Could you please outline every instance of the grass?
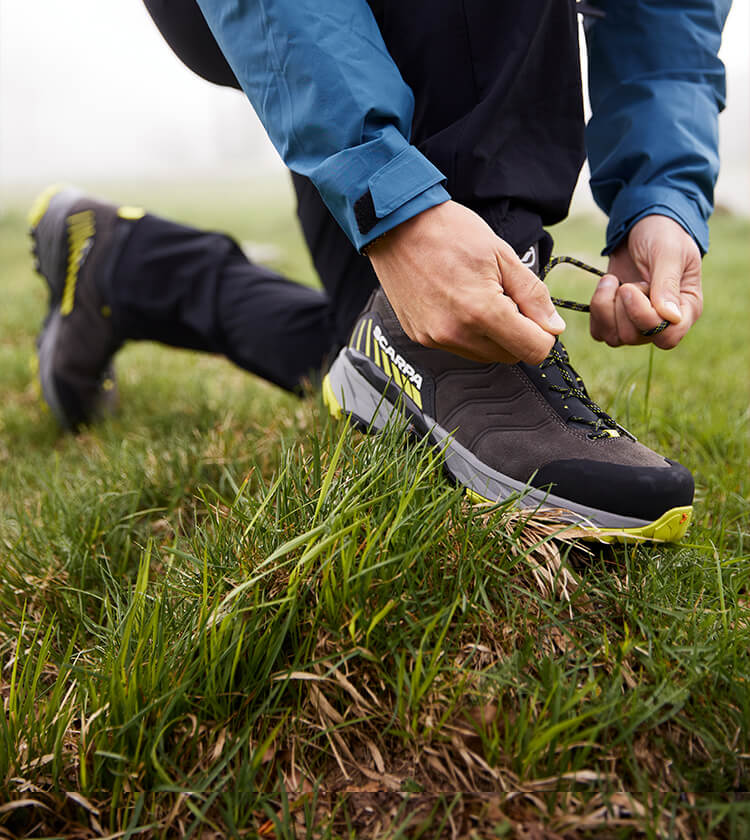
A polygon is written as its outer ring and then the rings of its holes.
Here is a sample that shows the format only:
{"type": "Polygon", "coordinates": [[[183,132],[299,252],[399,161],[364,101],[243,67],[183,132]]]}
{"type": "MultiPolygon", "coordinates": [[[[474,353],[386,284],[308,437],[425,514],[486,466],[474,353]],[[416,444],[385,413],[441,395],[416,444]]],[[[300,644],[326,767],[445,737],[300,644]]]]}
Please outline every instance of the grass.
{"type": "MultiPolygon", "coordinates": [[[[22,202],[13,200],[0,218],[4,303],[0,315],[0,683],[5,713],[0,725],[0,836],[412,838],[461,837],[746,837],[750,828],[750,602],[748,450],[748,222],[723,216],[713,222],[713,252],[705,259],[706,314],[677,351],[606,349],[587,338],[585,316],[568,314],[567,346],[592,392],[644,441],[692,468],[699,492],[694,523],[682,546],[587,547],[553,538],[543,522],[528,522],[508,506],[474,507],[441,477],[438,455],[392,432],[369,438],[328,419],[316,394],[300,402],[218,360],[146,344],[126,347],[117,360],[123,404],[118,416],[76,438],[60,435],[35,397],[28,362],[46,301],[26,253],[22,202]]],[[[279,246],[279,267],[307,283],[315,282],[283,190],[254,183],[213,190],[110,188],[109,193],[191,222],[279,246]]],[[[557,229],[558,251],[595,260],[602,224],[582,217],[557,229]]],[[[590,280],[557,270],[555,293],[586,299],[590,280]]]]}

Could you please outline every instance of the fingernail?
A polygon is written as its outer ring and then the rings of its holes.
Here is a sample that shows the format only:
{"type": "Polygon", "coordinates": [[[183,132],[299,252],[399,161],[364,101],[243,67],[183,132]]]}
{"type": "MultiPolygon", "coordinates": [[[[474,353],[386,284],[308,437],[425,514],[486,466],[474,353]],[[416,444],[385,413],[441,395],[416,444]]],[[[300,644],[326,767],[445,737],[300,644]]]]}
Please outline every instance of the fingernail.
{"type": "Polygon", "coordinates": [[[555,311],[552,316],[548,320],[548,324],[551,330],[558,330],[562,331],[566,328],[566,324],[562,317],[555,311]]]}
{"type": "Polygon", "coordinates": [[[615,289],[619,286],[619,282],[616,277],[611,275],[607,275],[599,281],[599,288],[607,291],[615,289]]]}
{"type": "Polygon", "coordinates": [[[682,317],[681,311],[678,305],[671,301],[667,301],[669,302],[665,302],[663,308],[668,314],[672,316],[669,320],[672,320],[673,323],[678,323],[681,321],[682,317]]]}

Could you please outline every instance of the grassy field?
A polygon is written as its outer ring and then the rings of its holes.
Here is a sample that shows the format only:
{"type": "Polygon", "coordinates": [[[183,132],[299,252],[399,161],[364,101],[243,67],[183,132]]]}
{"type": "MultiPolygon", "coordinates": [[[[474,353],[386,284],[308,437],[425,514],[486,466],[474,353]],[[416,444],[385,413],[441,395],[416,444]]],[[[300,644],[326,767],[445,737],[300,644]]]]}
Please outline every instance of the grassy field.
{"type": "MultiPolygon", "coordinates": [[[[750,837],[750,486],[748,464],[750,223],[717,216],[705,268],[705,315],[677,351],[611,350],[589,340],[584,316],[568,313],[567,347],[595,397],[638,436],[693,469],[698,487],[695,520],[683,544],[610,548],[552,539],[543,523],[528,523],[509,507],[475,508],[441,477],[436,454],[393,433],[370,439],[328,419],[317,394],[298,401],[219,360],[148,344],[126,347],[117,359],[122,405],[118,416],[76,438],[61,435],[38,401],[28,365],[46,297],[27,255],[23,202],[6,200],[0,221],[3,300],[0,317],[0,682],[5,713],[0,723],[0,836],[59,837],[489,838],[750,837]]],[[[277,267],[305,282],[315,282],[285,192],[262,183],[209,188],[110,186],[110,196],[278,248],[277,267]]],[[[576,219],[556,230],[557,251],[596,261],[603,228],[597,219],[576,219]]],[[[562,270],[551,281],[560,296],[586,299],[590,280],[562,270]]]]}

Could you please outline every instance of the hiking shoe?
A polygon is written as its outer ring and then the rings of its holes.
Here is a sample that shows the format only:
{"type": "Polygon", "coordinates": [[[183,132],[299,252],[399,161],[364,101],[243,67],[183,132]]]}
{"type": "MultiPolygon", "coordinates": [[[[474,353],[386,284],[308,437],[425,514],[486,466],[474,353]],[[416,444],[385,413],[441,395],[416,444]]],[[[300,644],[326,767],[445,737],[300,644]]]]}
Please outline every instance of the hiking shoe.
{"type": "Polygon", "coordinates": [[[112,358],[121,344],[112,323],[107,288],[112,271],[134,219],[144,215],[138,208],[122,208],[87,197],[75,189],[51,187],[38,197],[28,215],[36,270],[45,278],[49,289],[49,309],[37,341],[37,370],[42,397],[62,427],[74,431],[114,408],[117,396],[112,358]]]}
{"type": "Polygon", "coordinates": [[[406,416],[413,430],[444,449],[446,471],[477,500],[494,502],[519,493],[524,507],[559,511],[560,520],[583,528],[590,536],[607,541],[630,539],[675,541],[685,535],[692,512],[693,484],[691,472],[645,447],[592,401],[559,339],[542,364],[482,364],[417,344],[406,336],[382,290],[375,291],[355,326],[349,345],[340,351],[323,382],[323,398],[334,417],[346,413],[368,429],[381,430],[394,412],[406,416]]]}

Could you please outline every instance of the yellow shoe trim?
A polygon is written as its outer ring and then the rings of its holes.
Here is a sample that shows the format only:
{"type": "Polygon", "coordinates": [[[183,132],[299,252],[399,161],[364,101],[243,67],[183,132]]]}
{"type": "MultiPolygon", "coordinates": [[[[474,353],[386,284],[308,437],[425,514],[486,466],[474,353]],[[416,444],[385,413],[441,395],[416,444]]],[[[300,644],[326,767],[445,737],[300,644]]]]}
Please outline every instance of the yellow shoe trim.
{"type": "MultiPolygon", "coordinates": [[[[652,522],[640,527],[619,529],[601,528],[583,524],[571,524],[569,532],[561,531],[561,536],[584,540],[593,540],[609,544],[618,543],[651,541],[656,542],[679,542],[685,535],[692,520],[693,506],[683,506],[671,509],[652,522]]],[[[472,502],[478,504],[493,504],[493,501],[466,487],[466,496],[472,502]]]]}
{"type": "Polygon", "coordinates": [[[118,208],[117,213],[118,217],[127,220],[136,220],[140,219],[145,215],[145,211],[143,208],[134,206],[122,206],[118,208]]]}
{"type": "Polygon", "coordinates": [[[590,527],[584,527],[585,533],[581,538],[596,540],[608,543],[620,543],[644,541],[667,542],[677,542],[683,538],[691,522],[693,510],[692,506],[675,507],[666,512],[656,520],[638,528],[612,529],[602,529],[590,527]]]}
{"type": "Polygon", "coordinates": [[[322,382],[322,394],[324,403],[333,417],[339,420],[342,416],[343,410],[334,393],[332,385],[331,384],[330,377],[327,373],[322,382]]]}
{"type": "Polygon", "coordinates": [[[93,210],[85,210],[67,217],[68,251],[68,258],[65,283],[60,308],[61,316],[67,316],[73,311],[78,273],[87,254],[95,233],[95,219],[93,210]]]}
{"type": "Polygon", "coordinates": [[[366,322],[362,321],[359,328],[357,335],[356,343],[355,347],[356,351],[360,352],[362,338],[366,322]]]}
{"type": "Polygon", "coordinates": [[[490,499],[469,488],[465,488],[465,495],[469,501],[475,504],[494,504],[494,502],[490,499]]]}
{"type": "Polygon", "coordinates": [[[27,219],[28,223],[31,228],[36,228],[49,207],[51,199],[58,193],[64,189],[64,185],[59,184],[55,184],[48,187],[40,194],[34,200],[28,214],[27,219]]]}

